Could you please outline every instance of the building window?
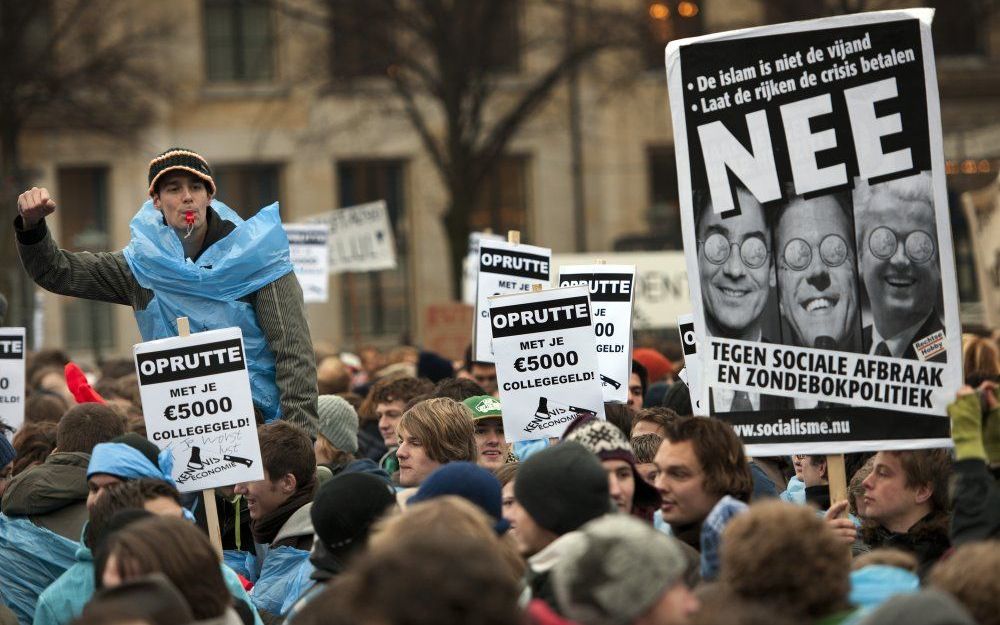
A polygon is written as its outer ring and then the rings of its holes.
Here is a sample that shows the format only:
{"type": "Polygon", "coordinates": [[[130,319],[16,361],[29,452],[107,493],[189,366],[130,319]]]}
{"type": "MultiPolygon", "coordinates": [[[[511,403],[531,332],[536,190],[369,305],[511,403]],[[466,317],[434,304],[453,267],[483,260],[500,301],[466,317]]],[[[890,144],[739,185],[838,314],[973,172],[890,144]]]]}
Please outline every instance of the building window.
{"type": "Polygon", "coordinates": [[[492,12],[483,19],[494,26],[486,31],[491,36],[484,40],[482,49],[485,59],[485,68],[490,71],[498,73],[517,73],[520,68],[521,33],[520,28],[520,2],[516,0],[504,0],[484,3],[485,10],[492,12]]]}
{"type": "Polygon", "coordinates": [[[647,216],[649,233],[662,240],[662,249],[682,249],[683,245],[681,235],[678,184],[675,152],[673,146],[654,146],[647,149],[647,155],[650,201],[647,216]]]}
{"type": "Polygon", "coordinates": [[[529,158],[522,155],[505,155],[500,159],[486,178],[469,218],[469,224],[472,231],[480,231],[490,228],[493,232],[503,235],[509,230],[517,230],[521,232],[522,240],[528,239],[527,226],[528,192],[527,177],[529,158]]]}
{"type": "Polygon", "coordinates": [[[386,201],[396,245],[397,266],[395,270],[360,273],[348,273],[343,275],[345,335],[357,345],[368,341],[398,343],[405,342],[411,327],[411,316],[408,277],[409,267],[408,238],[406,229],[404,183],[404,161],[361,160],[340,162],[337,166],[341,208],[379,200],[386,201]]]}
{"type": "Polygon", "coordinates": [[[934,0],[928,4],[935,8],[934,20],[932,26],[932,34],[936,56],[978,56],[987,54],[987,31],[985,26],[990,23],[990,10],[986,6],[986,2],[978,1],[934,0]]]}
{"type": "MultiPolygon", "coordinates": [[[[97,252],[109,250],[110,245],[108,227],[108,169],[104,167],[67,167],[58,169],[57,175],[60,203],[58,214],[60,226],[60,243],[68,250],[97,252]]],[[[71,350],[91,350],[95,361],[99,361],[103,353],[114,348],[113,325],[114,304],[67,297],[64,301],[63,316],[65,344],[71,350]]]]}
{"type": "Polygon", "coordinates": [[[646,10],[643,54],[646,66],[650,69],[664,69],[664,47],[672,40],[700,35],[705,33],[703,17],[703,0],[654,0],[646,2],[646,10]]]}
{"type": "Polygon", "coordinates": [[[259,209],[280,200],[280,166],[272,164],[219,165],[213,169],[213,178],[216,184],[216,198],[238,213],[244,220],[252,217],[259,209]]]}
{"type": "Polygon", "coordinates": [[[205,38],[207,74],[209,81],[249,82],[269,81],[274,76],[274,37],[270,3],[266,0],[205,0],[204,7],[205,38]]]}
{"type": "Polygon", "coordinates": [[[332,76],[343,79],[386,76],[388,68],[393,62],[394,45],[393,32],[394,16],[388,4],[363,0],[340,0],[332,4],[330,19],[331,32],[330,45],[330,60],[332,76]]]}

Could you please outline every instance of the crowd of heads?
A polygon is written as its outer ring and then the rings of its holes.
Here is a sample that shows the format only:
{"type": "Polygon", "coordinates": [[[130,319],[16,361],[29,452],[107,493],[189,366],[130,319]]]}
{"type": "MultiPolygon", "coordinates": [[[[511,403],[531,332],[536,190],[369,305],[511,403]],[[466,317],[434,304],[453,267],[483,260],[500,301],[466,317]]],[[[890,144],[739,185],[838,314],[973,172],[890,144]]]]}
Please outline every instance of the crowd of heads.
{"type": "MultiPolygon", "coordinates": [[[[847,502],[830,501],[831,460],[825,455],[799,454],[783,458],[749,458],[733,429],[722,420],[691,416],[690,398],[670,359],[649,349],[634,363],[628,404],[607,404],[605,421],[585,414],[571,423],[562,437],[531,446],[507,443],[493,365],[458,362],[441,375],[440,362],[415,349],[341,353],[318,346],[319,390],[316,434],[280,420],[257,427],[264,478],[217,492],[224,561],[207,536],[203,498],[179,494],[170,477],[167,455],[146,439],[133,371],[118,361],[92,373],[93,387],[105,401],[78,403],[56,383],[61,355],[39,354],[33,359],[26,422],[15,435],[5,465],[3,519],[22,516],[75,542],[89,553],[84,573],[70,568],[39,594],[39,606],[86,588],[59,623],[254,623],[256,615],[292,623],[481,624],[676,625],[726,623],[815,623],[847,614],[870,619],[897,604],[890,597],[904,592],[977,623],[997,624],[997,536],[953,546],[948,532],[954,499],[952,451],[941,449],[884,451],[846,455],[847,502]],[[57,526],[55,512],[20,507],[55,464],[79,466],[78,523],[57,526]],[[263,578],[248,579],[230,556],[263,560],[291,552],[304,554],[312,573],[284,579],[278,608],[265,610],[257,595],[275,592],[263,578]],[[250,596],[240,592],[241,583],[258,585],[250,596]]],[[[964,340],[967,380],[989,391],[1000,373],[997,345],[989,338],[970,336],[964,340]]],[[[774,237],[786,238],[781,218],[774,237]]]]}

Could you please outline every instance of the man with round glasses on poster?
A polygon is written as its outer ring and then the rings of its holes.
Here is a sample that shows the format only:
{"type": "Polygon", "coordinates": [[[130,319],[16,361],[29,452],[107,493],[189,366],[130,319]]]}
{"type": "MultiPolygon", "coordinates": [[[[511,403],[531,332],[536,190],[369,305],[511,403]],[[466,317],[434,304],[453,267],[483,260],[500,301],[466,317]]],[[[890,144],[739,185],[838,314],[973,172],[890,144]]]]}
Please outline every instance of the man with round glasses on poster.
{"type": "Polygon", "coordinates": [[[844,351],[861,351],[861,339],[857,279],[857,264],[853,243],[854,229],[850,215],[850,199],[847,193],[837,193],[813,198],[793,197],[775,217],[773,234],[776,254],[778,300],[781,316],[794,335],[782,342],[799,346],[844,351]]]}
{"type": "Polygon", "coordinates": [[[944,327],[938,311],[941,298],[941,279],[931,173],[926,171],[915,175],[872,185],[860,180],[855,183],[854,198],[860,272],[871,308],[863,332],[864,351],[873,355],[912,359],[918,359],[917,344],[925,346],[923,359],[938,362],[946,361],[944,346],[944,327]],[[937,349],[927,350],[928,345],[939,345],[937,349]]]}
{"type": "MultiPolygon", "coordinates": [[[[773,342],[763,334],[764,318],[770,305],[770,292],[776,283],[771,251],[771,238],[764,207],[744,186],[740,185],[735,188],[739,214],[729,214],[725,217],[713,210],[707,193],[698,192],[695,196],[696,227],[699,275],[708,335],[757,342],[773,342]]],[[[735,412],[783,408],[788,403],[786,399],[741,391],[713,388],[710,409],[714,412],[735,412]]]]}

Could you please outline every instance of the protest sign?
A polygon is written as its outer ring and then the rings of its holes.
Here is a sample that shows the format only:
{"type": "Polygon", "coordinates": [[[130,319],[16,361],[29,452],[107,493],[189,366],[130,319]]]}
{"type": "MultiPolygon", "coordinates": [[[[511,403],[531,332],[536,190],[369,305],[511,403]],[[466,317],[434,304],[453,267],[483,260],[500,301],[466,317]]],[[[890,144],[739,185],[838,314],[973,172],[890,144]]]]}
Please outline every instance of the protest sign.
{"type": "Polygon", "coordinates": [[[475,360],[481,362],[493,362],[494,358],[491,347],[488,298],[496,295],[530,291],[533,285],[549,286],[551,253],[550,249],[501,241],[485,240],[480,241],[479,273],[477,287],[477,299],[473,332],[473,351],[475,360]]]}
{"type": "Polygon", "coordinates": [[[422,345],[424,349],[438,354],[454,361],[463,359],[469,343],[469,330],[472,324],[473,316],[473,307],[460,302],[450,302],[441,304],[432,304],[425,307],[424,311],[423,336],[422,345]]]}
{"type": "Polygon", "coordinates": [[[174,463],[172,476],[180,492],[189,492],[264,479],[242,333],[238,327],[197,333],[190,336],[157,340],[138,344],[133,350],[148,438],[160,448],[172,450],[174,463]]]}
{"type": "Polygon", "coordinates": [[[534,292],[491,297],[489,301],[489,317],[496,360],[496,372],[503,410],[504,432],[508,442],[561,436],[570,423],[582,413],[604,418],[602,391],[599,379],[596,346],[587,287],[575,286],[534,292]]]}
{"type": "Polygon", "coordinates": [[[329,273],[378,271],[396,268],[395,246],[392,228],[385,201],[379,201],[333,210],[307,219],[308,224],[322,223],[328,225],[330,230],[329,259],[329,273]]]}
{"type": "Polygon", "coordinates": [[[695,329],[693,314],[684,314],[677,317],[678,328],[684,359],[684,367],[678,374],[689,390],[693,414],[699,416],[708,416],[706,405],[703,399],[703,364],[699,351],[699,341],[695,329]]]}
{"type": "Polygon", "coordinates": [[[305,303],[326,303],[328,299],[329,265],[329,227],[322,224],[283,224],[289,241],[290,257],[296,275],[303,291],[303,299],[305,303]]]}
{"type": "Polygon", "coordinates": [[[25,393],[25,355],[26,351],[25,336],[25,329],[21,327],[0,327],[0,421],[16,431],[20,428],[24,421],[25,393]]]}
{"type": "Polygon", "coordinates": [[[620,265],[632,265],[636,267],[633,300],[633,329],[638,330],[673,329],[676,317],[691,310],[687,271],[683,251],[664,251],[660,252],[603,252],[587,254],[553,254],[552,265],[557,268],[569,265],[590,264],[597,255],[609,264],[620,265]]]}
{"type": "Polygon", "coordinates": [[[1000,176],[989,185],[981,189],[963,193],[962,198],[963,207],[969,227],[984,317],[984,322],[987,327],[993,328],[1000,327],[1000,176]]]}
{"type": "Polygon", "coordinates": [[[930,35],[931,10],[911,10],[854,15],[750,29],[672,42],[667,49],[667,71],[678,167],[683,237],[697,334],[702,337],[704,398],[712,414],[731,422],[752,455],[847,452],[944,446],[950,444],[946,407],[961,383],[961,343],[935,70],[930,35]]]}
{"type": "Polygon", "coordinates": [[[479,260],[479,245],[481,240],[503,241],[504,239],[500,235],[483,232],[473,232],[469,234],[468,250],[467,255],[463,262],[463,281],[462,285],[463,293],[463,302],[470,305],[474,306],[476,302],[476,288],[478,280],[479,260]]]}
{"type": "Polygon", "coordinates": [[[588,288],[594,322],[594,329],[597,342],[598,370],[602,385],[603,401],[608,402],[628,403],[628,383],[631,372],[632,348],[632,303],[635,272],[635,266],[594,264],[590,265],[565,265],[560,268],[557,282],[560,287],[582,285],[588,288]]]}

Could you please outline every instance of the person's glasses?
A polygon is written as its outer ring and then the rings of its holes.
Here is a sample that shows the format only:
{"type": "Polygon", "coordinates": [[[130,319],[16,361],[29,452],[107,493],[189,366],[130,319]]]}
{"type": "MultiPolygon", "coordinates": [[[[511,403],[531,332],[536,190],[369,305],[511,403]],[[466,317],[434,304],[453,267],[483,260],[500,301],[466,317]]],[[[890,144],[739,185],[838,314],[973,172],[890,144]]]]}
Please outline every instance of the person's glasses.
{"type": "Polygon", "coordinates": [[[741,260],[746,267],[753,269],[761,268],[766,264],[768,257],[767,245],[761,237],[754,235],[749,236],[740,243],[731,242],[725,235],[717,232],[709,235],[704,241],[700,241],[706,259],[713,264],[722,265],[729,259],[733,247],[738,247],[741,260]]]}
{"type": "MultiPolygon", "coordinates": [[[[847,260],[849,253],[847,242],[840,236],[836,234],[829,234],[821,240],[819,247],[819,255],[824,264],[831,268],[840,266],[847,260]]],[[[790,268],[797,271],[801,271],[809,267],[812,262],[813,254],[813,247],[807,242],[799,237],[789,241],[786,245],[783,252],[784,263],[790,268]]]]}
{"type": "MultiPolygon", "coordinates": [[[[915,230],[906,235],[902,242],[905,255],[913,262],[918,264],[927,262],[932,259],[935,253],[935,243],[930,234],[922,230],[915,230]]],[[[887,260],[893,257],[897,250],[899,243],[899,236],[892,229],[882,226],[873,230],[869,237],[869,248],[873,256],[881,260],[887,260]]]]}

